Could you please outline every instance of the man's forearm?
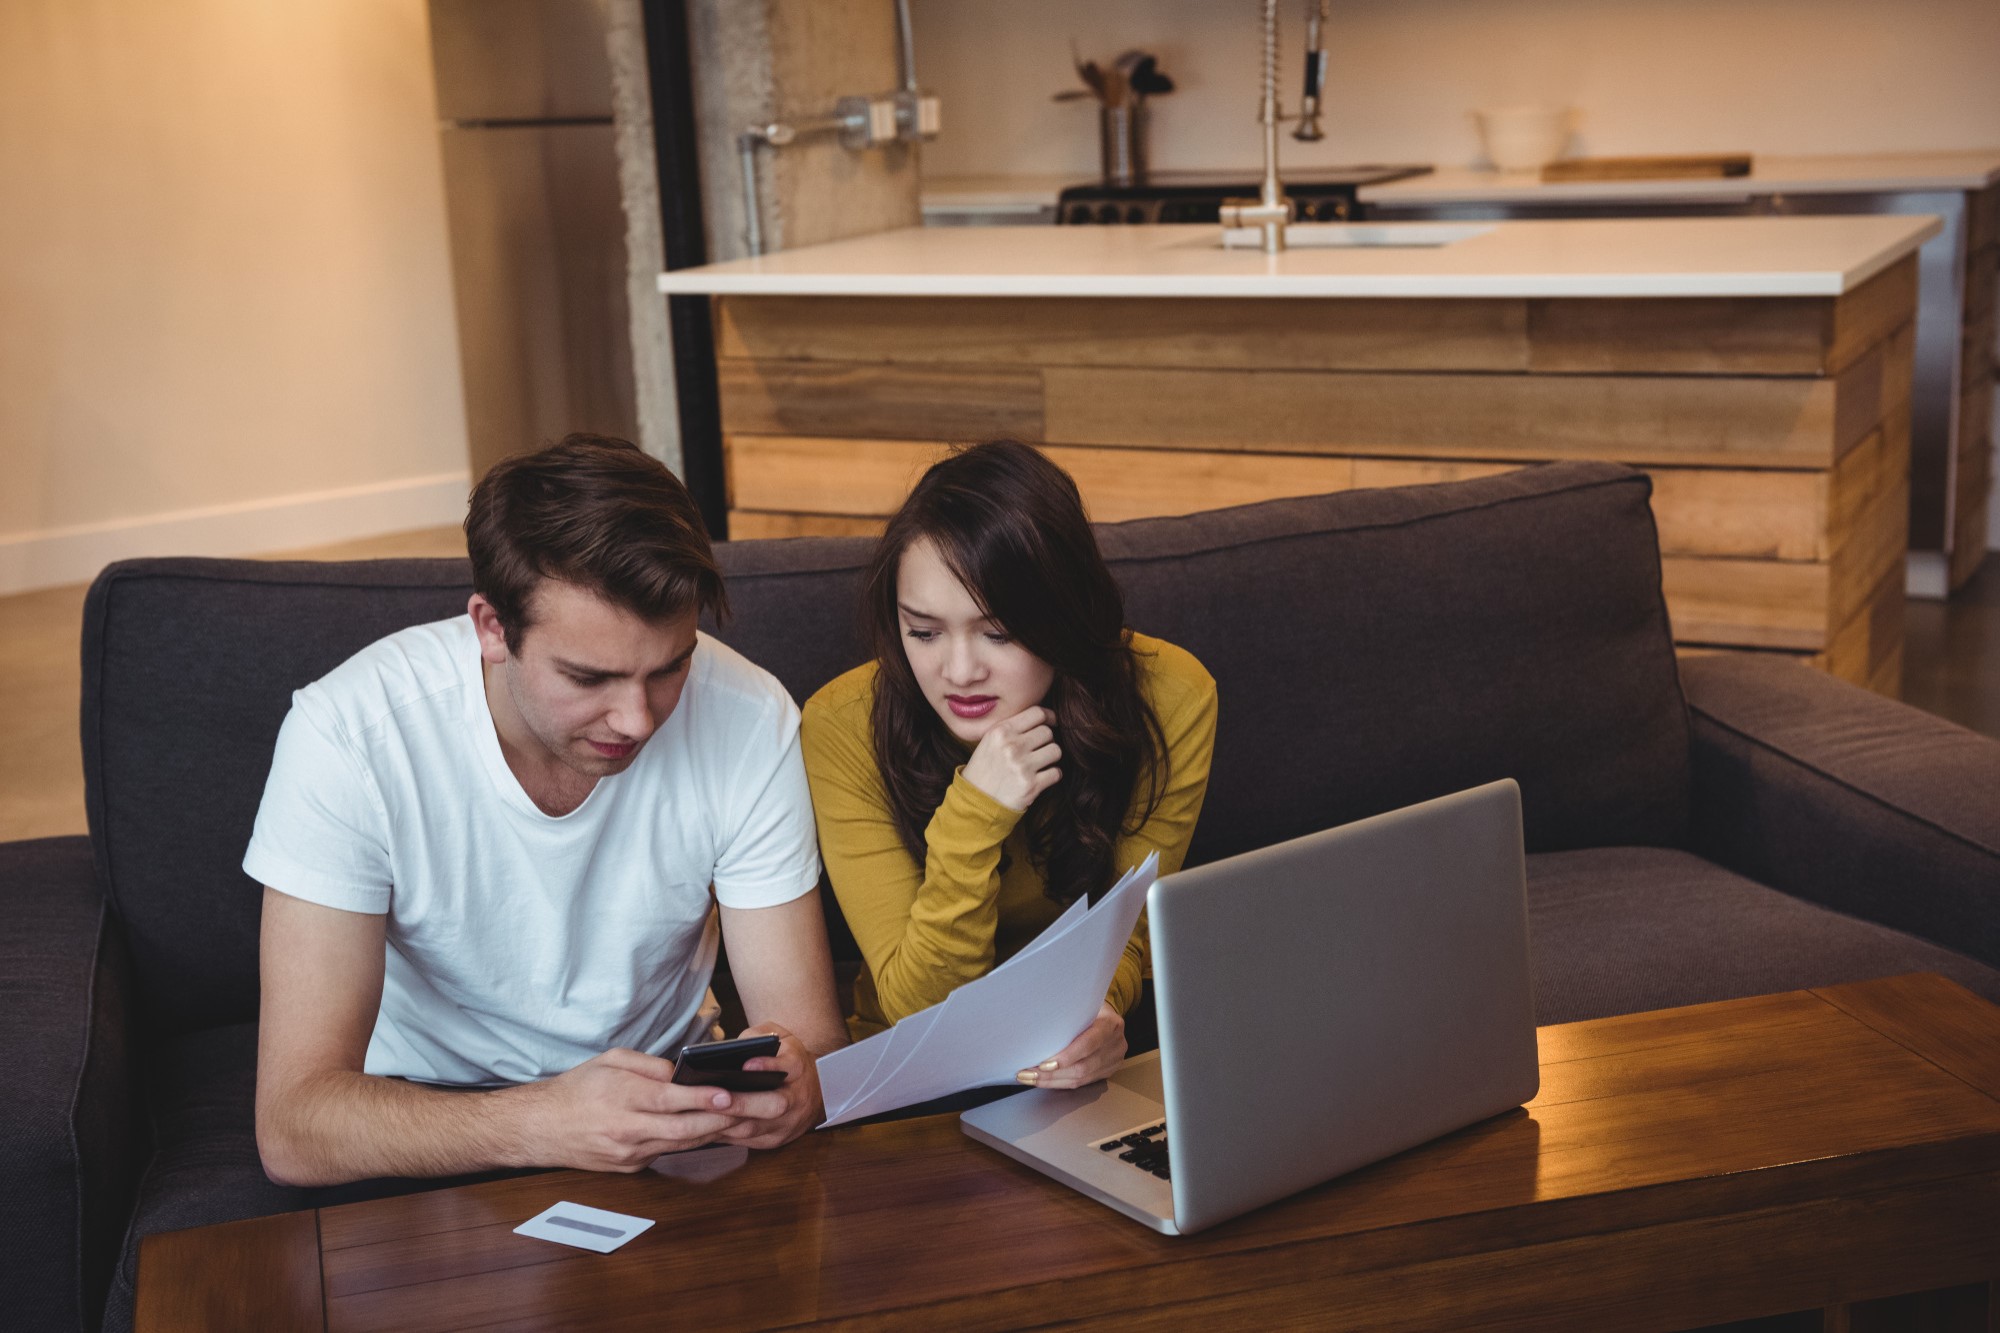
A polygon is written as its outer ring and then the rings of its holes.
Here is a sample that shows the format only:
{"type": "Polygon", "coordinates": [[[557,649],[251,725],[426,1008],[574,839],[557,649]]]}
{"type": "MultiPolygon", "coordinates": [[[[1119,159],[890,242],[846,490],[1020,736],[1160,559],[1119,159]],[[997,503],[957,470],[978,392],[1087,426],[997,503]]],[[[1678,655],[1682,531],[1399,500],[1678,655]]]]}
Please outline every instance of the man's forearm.
{"type": "Polygon", "coordinates": [[[266,1173],[276,1182],[296,1186],[317,1186],[385,1176],[428,1177],[455,1175],[503,1167],[546,1165],[534,1114],[541,1084],[477,1092],[444,1090],[351,1071],[329,1071],[305,1078],[257,1106],[257,1138],[266,1173]]]}

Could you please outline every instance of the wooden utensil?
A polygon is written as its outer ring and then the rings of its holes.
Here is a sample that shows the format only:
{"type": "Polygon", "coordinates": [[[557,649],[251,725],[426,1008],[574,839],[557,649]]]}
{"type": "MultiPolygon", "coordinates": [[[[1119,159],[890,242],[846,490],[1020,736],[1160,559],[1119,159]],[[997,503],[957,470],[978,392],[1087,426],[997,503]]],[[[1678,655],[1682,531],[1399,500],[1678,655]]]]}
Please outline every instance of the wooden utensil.
{"type": "Polygon", "coordinates": [[[1726,178],[1748,176],[1753,161],[1749,154],[1713,154],[1584,158],[1560,160],[1541,167],[1540,178],[1545,183],[1661,179],[1726,178]]]}

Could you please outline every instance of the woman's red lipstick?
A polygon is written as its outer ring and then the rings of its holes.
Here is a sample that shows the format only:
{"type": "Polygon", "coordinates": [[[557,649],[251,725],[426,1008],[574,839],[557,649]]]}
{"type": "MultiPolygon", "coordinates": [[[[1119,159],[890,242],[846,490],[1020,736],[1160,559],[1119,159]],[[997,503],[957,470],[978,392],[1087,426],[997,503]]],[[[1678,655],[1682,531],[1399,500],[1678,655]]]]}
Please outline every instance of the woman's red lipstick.
{"type": "Polygon", "coordinates": [[[998,701],[996,696],[970,696],[948,695],[945,700],[955,716],[966,719],[975,719],[984,716],[994,708],[998,701]]]}

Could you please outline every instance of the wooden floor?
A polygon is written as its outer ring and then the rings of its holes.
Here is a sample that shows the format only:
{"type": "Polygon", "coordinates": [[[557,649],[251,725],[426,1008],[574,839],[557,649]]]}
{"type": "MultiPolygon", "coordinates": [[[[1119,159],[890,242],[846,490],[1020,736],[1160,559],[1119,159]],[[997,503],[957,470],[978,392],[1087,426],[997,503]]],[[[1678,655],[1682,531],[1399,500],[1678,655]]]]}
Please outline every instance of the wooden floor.
{"type": "MultiPolygon", "coordinates": [[[[82,769],[78,742],[79,636],[84,587],[77,586],[0,598],[0,774],[0,840],[85,833],[82,769]]],[[[1977,576],[1950,603],[1909,602],[1903,695],[1910,702],[1987,735],[2000,737],[2000,553],[1993,553],[1977,576]]],[[[326,559],[464,555],[463,535],[457,528],[438,528],[284,554],[288,558],[326,559]]]]}
{"type": "Polygon", "coordinates": [[[1948,602],[1908,601],[1905,616],[1905,662],[1902,697],[1909,702],[1988,736],[2000,737],[2000,552],[1989,552],[1979,572],[1948,602]]]}

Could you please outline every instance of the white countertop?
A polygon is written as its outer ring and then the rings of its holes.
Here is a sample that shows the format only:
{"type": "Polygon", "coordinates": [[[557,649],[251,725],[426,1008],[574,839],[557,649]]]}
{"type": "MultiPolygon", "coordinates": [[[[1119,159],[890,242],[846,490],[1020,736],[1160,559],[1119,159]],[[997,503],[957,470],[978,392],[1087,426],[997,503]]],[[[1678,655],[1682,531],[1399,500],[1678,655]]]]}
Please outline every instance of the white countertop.
{"type": "Polygon", "coordinates": [[[1358,196],[1362,202],[1387,206],[1455,203],[1502,202],[1729,200],[1776,193],[1851,193],[1980,190],[2000,179],[2000,151],[1792,157],[1753,155],[1750,174],[1740,177],[1543,183],[1535,172],[1517,173],[1448,167],[1417,177],[1359,189],[1358,196]]]}
{"type": "Polygon", "coordinates": [[[1220,229],[1212,226],[907,228],[748,259],[661,274],[660,291],[679,294],[895,296],[1260,297],[1517,297],[1832,296],[1851,290],[1939,232],[1938,220],[1925,216],[1861,215],[1753,218],[1533,220],[1498,222],[1483,234],[1440,248],[1294,249],[1277,256],[1219,247],[1220,229]]]}
{"type": "MultiPolygon", "coordinates": [[[[1509,173],[1468,168],[1441,168],[1425,176],[1360,189],[1362,201],[1416,206],[1452,202],[1551,202],[1563,200],[1723,200],[1767,193],[1826,193],[1981,189],[2000,180],[2000,149],[1986,151],[1797,156],[1753,155],[1750,176],[1722,179],[1544,183],[1533,173],[1509,173]]],[[[920,188],[923,208],[938,212],[1024,211],[1052,207],[1062,188],[1088,182],[1087,175],[976,175],[925,177],[920,188]]],[[[1258,175],[1255,165],[1238,174],[1249,181],[1258,175]]],[[[1295,170],[1308,175],[1313,168],[1302,165],[1295,170]]]]}

